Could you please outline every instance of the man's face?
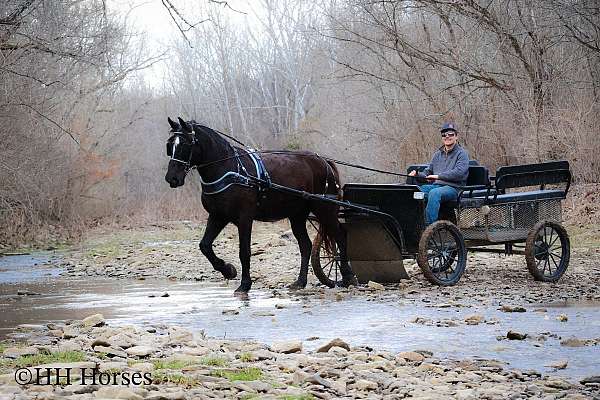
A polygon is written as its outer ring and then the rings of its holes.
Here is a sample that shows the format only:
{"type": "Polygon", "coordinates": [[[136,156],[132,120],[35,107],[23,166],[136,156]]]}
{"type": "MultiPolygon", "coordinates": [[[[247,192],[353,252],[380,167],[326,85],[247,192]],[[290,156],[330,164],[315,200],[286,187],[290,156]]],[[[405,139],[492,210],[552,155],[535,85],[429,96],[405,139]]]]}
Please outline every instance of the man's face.
{"type": "Polygon", "coordinates": [[[447,147],[451,147],[456,143],[457,139],[457,134],[454,130],[449,130],[442,133],[441,132],[443,145],[447,147]]]}

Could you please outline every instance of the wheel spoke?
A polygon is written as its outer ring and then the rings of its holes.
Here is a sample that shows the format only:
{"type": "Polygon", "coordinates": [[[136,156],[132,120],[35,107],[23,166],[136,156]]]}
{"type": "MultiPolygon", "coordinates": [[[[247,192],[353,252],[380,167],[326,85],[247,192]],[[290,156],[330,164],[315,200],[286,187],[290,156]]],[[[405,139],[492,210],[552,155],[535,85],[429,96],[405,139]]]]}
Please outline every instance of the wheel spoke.
{"type": "Polygon", "coordinates": [[[563,257],[562,251],[561,254],[557,254],[553,252],[549,252],[549,255],[552,256],[557,257],[555,258],[562,259],[563,257]]]}
{"type": "Polygon", "coordinates": [[[339,264],[337,263],[335,263],[335,278],[336,286],[338,281],[338,276],[339,264]]]}
{"type": "Polygon", "coordinates": [[[534,247],[534,259],[536,263],[536,269],[539,270],[542,265],[542,263],[544,263],[546,257],[543,257],[543,251],[541,251],[541,248],[536,245],[534,247]]]}
{"type": "Polygon", "coordinates": [[[428,246],[428,248],[434,251],[439,252],[440,250],[440,246],[435,239],[433,235],[432,236],[430,239],[428,246]]]}
{"type": "Polygon", "coordinates": [[[545,230],[545,237],[547,237],[547,231],[550,230],[550,236],[548,240],[546,240],[546,245],[547,243],[549,248],[550,247],[550,243],[552,243],[553,238],[554,234],[554,230],[550,227],[546,227],[545,230]]]}
{"type": "Polygon", "coordinates": [[[436,232],[438,237],[440,246],[439,249],[440,251],[444,251],[444,241],[441,232],[441,230],[437,230],[437,232],[436,232]]]}
{"type": "Polygon", "coordinates": [[[555,268],[556,268],[556,272],[558,273],[560,268],[560,259],[558,265],[554,257],[555,256],[550,255],[550,258],[554,264],[555,268]]]}
{"type": "Polygon", "coordinates": [[[549,266],[548,267],[548,270],[551,277],[553,275],[552,270],[550,263],[549,258],[546,258],[545,261],[545,265],[549,266]]]}
{"type": "MultiPolygon", "coordinates": [[[[551,242],[548,246],[548,248],[552,248],[555,244],[560,238],[561,237],[557,235],[556,238],[555,237],[553,241],[551,241],[551,242]]],[[[560,242],[559,245],[560,247],[560,242]]]]}

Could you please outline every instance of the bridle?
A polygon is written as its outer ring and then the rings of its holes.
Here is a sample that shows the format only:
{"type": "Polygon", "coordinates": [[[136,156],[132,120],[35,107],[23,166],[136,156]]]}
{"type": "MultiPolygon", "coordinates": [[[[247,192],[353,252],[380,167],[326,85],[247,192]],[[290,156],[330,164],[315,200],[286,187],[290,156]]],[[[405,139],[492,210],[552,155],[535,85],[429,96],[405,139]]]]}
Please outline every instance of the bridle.
{"type": "Polygon", "coordinates": [[[185,175],[191,170],[198,167],[192,164],[193,150],[194,146],[197,142],[195,136],[193,136],[190,144],[184,144],[190,148],[189,155],[187,160],[178,159],[179,155],[176,155],[176,150],[180,143],[180,137],[184,136],[184,132],[180,131],[175,131],[171,134],[175,137],[172,143],[167,143],[167,154],[170,155],[170,160],[183,164],[185,167],[185,175]]]}

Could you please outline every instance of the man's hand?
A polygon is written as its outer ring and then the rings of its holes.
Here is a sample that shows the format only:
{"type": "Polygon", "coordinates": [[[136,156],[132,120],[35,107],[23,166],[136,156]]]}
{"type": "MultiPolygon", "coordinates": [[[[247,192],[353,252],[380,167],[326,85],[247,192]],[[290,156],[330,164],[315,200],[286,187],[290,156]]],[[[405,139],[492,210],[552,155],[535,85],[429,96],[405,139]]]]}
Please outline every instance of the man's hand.
{"type": "Polygon", "coordinates": [[[428,181],[434,181],[439,179],[439,176],[437,175],[430,175],[426,176],[426,178],[428,181]]]}
{"type": "Polygon", "coordinates": [[[408,175],[412,177],[412,176],[416,176],[417,172],[416,170],[412,170],[408,175]]]}

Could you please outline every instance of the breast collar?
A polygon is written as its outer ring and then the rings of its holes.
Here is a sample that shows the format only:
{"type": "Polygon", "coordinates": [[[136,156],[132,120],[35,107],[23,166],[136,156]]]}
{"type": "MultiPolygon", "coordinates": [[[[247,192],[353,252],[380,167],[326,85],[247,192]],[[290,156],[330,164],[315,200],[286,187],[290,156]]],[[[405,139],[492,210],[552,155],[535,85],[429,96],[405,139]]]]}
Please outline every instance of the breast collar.
{"type": "Polygon", "coordinates": [[[233,185],[246,186],[244,187],[258,188],[260,192],[266,191],[270,186],[271,182],[269,174],[259,154],[256,150],[249,148],[245,150],[246,154],[253,162],[256,171],[256,175],[250,175],[244,165],[241,161],[238,149],[234,147],[235,157],[237,165],[237,171],[229,171],[216,180],[211,182],[205,182],[200,175],[200,180],[203,194],[208,195],[212,195],[220,193],[224,191],[233,185]]]}

